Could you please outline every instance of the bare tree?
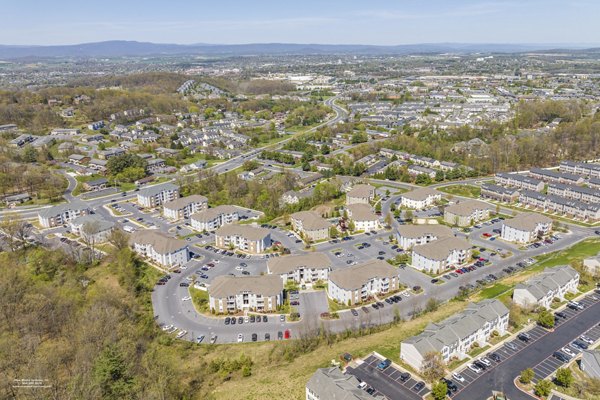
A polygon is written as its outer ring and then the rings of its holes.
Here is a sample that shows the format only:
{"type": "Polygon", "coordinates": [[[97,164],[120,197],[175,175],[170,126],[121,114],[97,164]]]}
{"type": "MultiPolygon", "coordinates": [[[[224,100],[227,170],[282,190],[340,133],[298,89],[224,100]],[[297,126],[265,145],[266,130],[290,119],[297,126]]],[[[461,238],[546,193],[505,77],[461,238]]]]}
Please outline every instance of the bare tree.
{"type": "Polygon", "coordinates": [[[421,371],[424,378],[429,382],[433,382],[438,380],[444,376],[446,371],[446,367],[444,362],[439,352],[429,352],[424,356],[422,364],[423,366],[421,371]]]}
{"type": "Polygon", "coordinates": [[[115,228],[108,237],[108,242],[114,246],[119,251],[127,247],[128,247],[129,241],[128,235],[124,231],[120,229],[115,228]]]}
{"type": "Polygon", "coordinates": [[[21,219],[19,213],[6,213],[0,222],[0,230],[2,230],[6,236],[5,240],[11,251],[15,251],[26,243],[27,238],[31,232],[32,225],[21,219]]]}
{"type": "Polygon", "coordinates": [[[101,225],[99,221],[90,221],[83,224],[81,228],[81,237],[84,243],[90,251],[90,261],[94,262],[96,258],[96,254],[95,247],[97,239],[97,236],[101,229],[101,225]]]}

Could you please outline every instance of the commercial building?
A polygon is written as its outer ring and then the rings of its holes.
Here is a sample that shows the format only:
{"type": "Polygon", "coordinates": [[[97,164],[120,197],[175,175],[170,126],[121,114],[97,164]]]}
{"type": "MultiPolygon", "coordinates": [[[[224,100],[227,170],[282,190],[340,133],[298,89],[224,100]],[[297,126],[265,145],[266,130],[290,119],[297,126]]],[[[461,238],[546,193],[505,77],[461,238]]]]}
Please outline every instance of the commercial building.
{"type": "Polygon", "coordinates": [[[375,195],[375,187],[365,184],[356,184],[346,195],[346,205],[355,204],[368,204],[374,199],[375,195]]]}
{"type": "Polygon", "coordinates": [[[490,213],[494,210],[493,206],[483,202],[475,200],[464,200],[445,207],[444,212],[444,220],[446,223],[463,227],[472,225],[477,222],[486,220],[490,218],[490,213]]]}
{"type": "Polygon", "coordinates": [[[227,224],[221,227],[215,231],[215,242],[216,246],[225,249],[231,248],[240,250],[247,253],[254,254],[263,253],[267,248],[271,247],[271,241],[270,230],[263,228],[255,227],[248,225],[227,224]]]}
{"type": "Polygon", "coordinates": [[[290,218],[292,227],[293,230],[301,234],[310,241],[325,240],[329,238],[329,231],[331,224],[317,213],[312,211],[302,211],[291,214],[290,218]]]}
{"type": "Polygon", "coordinates": [[[332,271],[329,276],[327,292],[329,297],[339,303],[352,305],[364,302],[371,297],[378,294],[383,294],[399,289],[399,282],[397,270],[385,261],[377,260],[332,271]]]}
{"type": "Polygon", "coordinates": [[[206,197],[199,195],[192,195],[186,197],[180,198],[163,204],[163,212],[164,216],[172,220],[177,220],[190,217],[192,215],[208,208],[208,200],[206,197]]]}
{"type": "Polygon", "coordinates": [[[400,200],[400,206],[419,210],[427,208],[432,206],[436,202],[441,200],[441,193],[433,189],[427,188],[420,188],[405,193],[401,195],[400,200]]]}
{"type": "Polygon", "coordinates": [[[493,299],[469,304],[464,311],[439,323],[430,323],[421,334],[401,342],[400,351],[400,359],[418,371],[425,369],[424,358],[429,353],[439,353],[446,364],[454,358],[461,359],[465,358],[472,347],[476,344],[483,348],[495,331],[501,336],[505,334],[508,326],[509,310],[501,301],[493,299]]]}
{"type": "Polygon", "coordinates": [[[169,183],[153,186],[139,191],[137,195],[137,202],[142,206],[148,208],[156,207],[179,198],[179,186],[169,183]]]}
{"type": "Polygon", "coordinates": [[[283,299],[283,282],[278,276],[270,275],[237,277],[229,275],[222,275],[214,278],[208,289],[209,297],[209,305],[212,312],[219,313],[234,313],[238,311],[246,311],[269,312],[276,311],[278,307],[282,305],[283,299]]]}
{"type": "Polygon", "coordinates": [[[43,209],[38,212],[38,220],[40,225],[45,228],[49,228],[65,224],[80,216],[88,214],[90,210],[88,205],[80,201],[75,200],[67,204],[62,204],[43,209]]]}
{"type": "Polygon", "coordinates": [[[131,236],[130,241],[135,252],[151,260],[164,267],[170,267],[181,266],[190,260],[189,255],[188,246],[186,241],[173,238],[168,236],[163,233],[156,230],[141,230],[134,232],[131,236]]]}
{"type": "Polygon", "coordinates": [[[328,368],[320,368],[314,373],[306,385],[306,400],[372,400],[376,399],[365,391],[359,388],[360,381],[355,377],[351,375],[346,375],[342,373],[338,367],[330,367],[328,368]]]}
{"type": "Polygon", "coordinates": [[[506,241],[526,244],[539,239],[548,234],[552,228],[552,219],[543,215],[535,213],[522,213],[511,219],[503,221],[501,231],[501,238],[506,241]]]}
{"type": "Polygon", "coordinates": [[[345,209],[347,213],[348,217],[354,224],[355,230],[362,231],[370,231],[379,229],[380,226],[379,221],[379,217],[373,211],[370,205],[362,203],[355,203],[346,206],[345,209]]]}
{"type": "Polygon", "coordinates": [[[311,283],[319,280],[326,281],[332,268],[332,263],[328,256],[323,253],[319,253],[315,252],[306,254],[285,256],[285,257],[270,258],[267,263],[267,269],[269,274],[277,275],[281,277],[284,283],[290,281],[298,283],[311,283]]]}
{"type": "Polygon", "coordinates": [[[573,293],[577,293],[577,288],[579,284],[579,274],[576,270],[569,266],[559,266],[551,268],[547,268],[541,273],[516,286],[513,293],[513,302],[523,307],[541,306],[550,309],[553,299],[556,298],[561,301],[565,300],[565,296],[568,292],[573,293]]]}
{"type": "Polygon", "coordinates": [[[454,235],[452,229],[444,225],[434,224],[429,224],[425,225],[401,225],[398,229],[396,236],[399,247],[406,250],[411,248],[416,245],[420,245],[428,243],[432,241],[440,239],[444,237],[453,237],[454,235]]]}
{"type": "Polygon", "coordinates": [[[201,232],[208,231],[212,231],[227,224],[231,224],[239,220],[239,210],[237,207],[229,205],[222,205],[212,208],[206,209],[192,215],[190,219],[190,224],[193,229],[201,232]]]}
{"type": "Polygon", "coordinates": [[[412,266],[417,269],[436,274],[442,272],[447,269],[459,266],[467,262],[471,256],[471,245],[465,239],[454,237],[445,237],[435,241],[421,245],[414,246],[412,249],[412,266]]]}

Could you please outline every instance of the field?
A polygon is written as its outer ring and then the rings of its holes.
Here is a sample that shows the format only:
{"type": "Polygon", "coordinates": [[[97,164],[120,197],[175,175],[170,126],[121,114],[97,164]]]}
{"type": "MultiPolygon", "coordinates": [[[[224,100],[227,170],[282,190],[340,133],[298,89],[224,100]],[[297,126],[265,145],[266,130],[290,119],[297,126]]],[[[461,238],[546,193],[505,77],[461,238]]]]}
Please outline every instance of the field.
{"type": "Polygon", "coordinates": [[[475,198],[479,198],[481,193],[480,187],[471,185],[450,185],[439,188],[440,191],[453,195],[465,197],[475,198]]]}

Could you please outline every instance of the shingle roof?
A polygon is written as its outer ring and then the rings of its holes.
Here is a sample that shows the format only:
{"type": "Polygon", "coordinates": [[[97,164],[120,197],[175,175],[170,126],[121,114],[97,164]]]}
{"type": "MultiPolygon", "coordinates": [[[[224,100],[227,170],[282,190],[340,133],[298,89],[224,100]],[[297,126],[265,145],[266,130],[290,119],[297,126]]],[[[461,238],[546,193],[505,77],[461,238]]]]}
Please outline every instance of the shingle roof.
{"type": "Polygon", "coordinates": [[[275,296],[279,294],[283,291],[283,284],[282,279],[276,275],[249,276],[238,277],[227,275],[222,275],[214,278],[208,289],[210,296],[217,298],[223,298],[246,292],[250,292],[254,294],[259,294],[265,296],[275,296]]]}
{"type": "Polygon", "coordinates": [[[373,211],[371,207],[367,204],[361,203],[356,204],[352,204],[345,207],[349,210],[350,219],[357,221],[369,221],[378,220],[379,218],[373,211]]]}
{"type": "Polygon", "coordinates": [[[133,233],[130,238],[130,242],[145,245],[151,245],[157,253],[162,254],[173,253],[187,246],[187,241],[176,239],[168,236],[163,233],[156,230],[140,230],[133,233]]]}
{"type": "Polygon", "coordinates": [[[413,252],[414,252],[428,259],[440,261],[447,259],[450,253],[454,250],[468,250],[472,246],[464,239],[456,237],[445,237],[433,242],[413,247],[413,252]]]}
{"type": "Polygon", "coordinates": [[[339,287],[348,290],[360,289],[364,283],[374,278],[391,278],[399,276],[397,270],[385,261],[378,260],[374,260],[365,263],[336,270],[331,273],[329,279],[339,287]]]}
{"type": "Polygon", "coordinates": [[[435,236],[439,238],[444,237],[450,237],[454,236],[452,229],[444,225],[436,224],[429,224],[425,225],[401,225],[398,229],[398,233],[401,237],[412,238],[418,238],[429,235],[435,236]]]}
{"type": "Polygon", "coordinates": [[[324,253],[309,253],[308,254],[294,255],[276,258],[272,258],[267,262],[267,266],[270,273],[279,275],[288,273],[300,268],[320,269],[331,268],[332,262],[324,253]]]}
{"type": "Polygon", "coordinates": [[[190,218],[199,222],[208,222],[213,220],[222,214],[231,214],[239,212],[238,208],[234,206],[228,205],[221,205],[216,207],[207,209],[194,214],[190,218]]]}
{"type": "Polygon", "coordinates": [[[89,206],[85,203],[79,200],[74,200],[69,203],[61,204],[40,210],[38,214],[40,216],[43,218],[51,218],[70,210],[88,210],[89,206]]]}
{"type": "Polygon", "coordinates": [[[474,200],[464,200],[451,205],[447,206],[444,211],[454,215],[465,216],[469,216],[473,214],[477,210],[493,210],[494,207],[486,203],[480,201],[474,200]]]}
{"type": "Polygon", "coordinates": [[[312,230],[327,229],[330,227],[330,223],[315,212],[311,211],[302,211],[291,214],[291,217],[301,221],[304,230],[312,230]]]}
{"type": "Polygon", "coordinates": [[[195,203],[207,203],[208,199],[204,196],[200,195],[192,195],[190,196],[184,197],[168,202],[164,204],[164,208],[177,210],[185,207],[190,204],[195,203]]]}
{"type": "Polygon", "coordinates": [[[268,229],[246,225],[232,224],[228,224],[223,226],[216,230],[215,235],[220,236],[236,236],[243,237],[249,240],[261,240],[270,235],[270,231],[268,229]]]}
{"type": "Polygon", "coordinates": [[[568,265],[564,265],[551,268],[547,268],[541,273],[516,286],[514,290],[526,290],[534,296],[538,300],[544,297],[551,291],[555,291],[564,286],[578,275],[577,271],[568,265]]]}
{"type": "Polygon", "coordinates": [[[347,193],[347,197],[367,198],[370,197],[371,193],[373,193],[375,189],[376,188],[372,186],[367,184],[357,184],[347,193]]]}
{"type": "Polygon", "coordinates": [[[419,188],[402,194],[401,196],[408,199],[416,201],[422,201],[427,199],[428,197],[437,195],[441,195],[441,193],[433,189],[428,188],[424,187],[426,188],[419,188]]]}
{"type": "Polygon", "coordinates": [[[359,383],[358,379],[351,375],[345,375],[336,367],[320,368],[314,373],[307,383],[306,387],[312,392],[318,394],[319,398],[323,400],[373,400],[374,398],[358,387],[359,383]]]}
{"type": "Polygon", "coordinates": [[[514,229],[529,231],[533,231],[539,223],[551,223],[552,219],[546,216],[540,214],[534,213],[522,213],[511,219],[503,221],[505,225],[514,229]]]}
{"type": "Polygon", "coordinates": [[[145,197],[150,197],[155,195],[163,191],[172,191],[179,190],[179,187],[177,185],[170,183],[165,183],[165,184],[149,187],[138,192],[139,195],[145,197]]]}

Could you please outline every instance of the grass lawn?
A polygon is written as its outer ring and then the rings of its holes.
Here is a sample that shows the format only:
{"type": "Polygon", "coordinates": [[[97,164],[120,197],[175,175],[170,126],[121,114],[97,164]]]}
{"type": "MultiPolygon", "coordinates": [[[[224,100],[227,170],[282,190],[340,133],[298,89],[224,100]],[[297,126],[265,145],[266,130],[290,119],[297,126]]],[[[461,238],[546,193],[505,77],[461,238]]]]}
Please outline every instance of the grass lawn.
{"type": "Polygon", "coordinates": [[[337,312],[342,310],[346,310],[352,308],[352,307],[342,304],[339,303],[333,300],[328,297],[328,301],[329,307],[330,312],[337,312]]]}
{"type": "Polygon", "coordinates": [[[209,300],[209,296],[207,291],[194,288],[190,286],[189,288],[190,296],[192,297],[192,301],[196,310],[201,313],[210,313],[209,300]]]}
{"type": "Polygon", "coordinates": [[[479,198],[481,193],[480,187],[471,185],[448,185],[450,186],[440,187],[439,190],[446,193],[459,196],[475,198],[479,198]]]}
{"type": "Polygon", "coordinates": [[[498,283],[494,285],[481,290],[480,295],[481,299],[492,299],[497,297],[504,293],[512,288],[513,287],[502,283],[498,283]]]}
{"type": "Polygon", "coordinates": [[[541,270],[545,268],[560,265],[570,264],[571,262],[596,255],[600,250],[600,238],[589,238],[575,245],[568,249],[551,253],[543,256],[538,256],[537,259],[539,262],[532,270],[541,270]]]}
{"type": "Polygon", "coordinates": [[[483,347],[477,347],[472,350],[468,353],[471,357],[477,357],[477,356],[485,351],[490,348],[490,345],[487,345],[483,347]]]}

